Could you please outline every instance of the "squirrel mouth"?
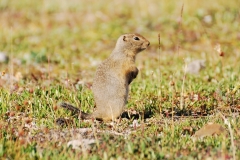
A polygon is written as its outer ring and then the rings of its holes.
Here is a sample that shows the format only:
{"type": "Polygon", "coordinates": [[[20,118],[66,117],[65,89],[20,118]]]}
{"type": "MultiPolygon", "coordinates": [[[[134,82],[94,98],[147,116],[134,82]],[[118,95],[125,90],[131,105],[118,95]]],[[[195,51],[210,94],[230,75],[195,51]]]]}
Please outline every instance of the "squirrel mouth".
{"type": "Polygon", "coordinates": [[[142,45],[141,50],[143,50],[147,49],[147,46],[143,46],[142,45]]]}
{"type": "Polygon", "coordinates": [[[150,44],[149,42],[148,44],[142,45],[141,50],[143,50],[147,49],[150,44]]]}

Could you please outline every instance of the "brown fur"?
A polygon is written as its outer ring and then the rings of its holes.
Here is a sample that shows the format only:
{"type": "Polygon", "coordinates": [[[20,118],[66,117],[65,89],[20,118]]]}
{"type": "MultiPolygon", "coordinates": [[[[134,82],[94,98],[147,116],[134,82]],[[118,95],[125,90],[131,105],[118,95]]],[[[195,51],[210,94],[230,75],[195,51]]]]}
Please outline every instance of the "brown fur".
{"type": "Polygon", "coordinates": [[[126,106],[128,96],[129,88],[130,83],[136,78],[138,74],[138,70],[135,64],[135,59],[137,54],[146,49],[150,45],[149,41],[142,36],[138,34],[124,34],[118,38],[116,45],[109,58],[108,58],[99,65],[97,69],[93,83],[92,90],[94,95],[94,99],[96,104],[96,110],[91,114],[84,114],[80,117],[84,119],[94,118],[101,119],[105,121],[109,120],[113,120],[120,116],[123,111],[125,104],[126,106]]]}

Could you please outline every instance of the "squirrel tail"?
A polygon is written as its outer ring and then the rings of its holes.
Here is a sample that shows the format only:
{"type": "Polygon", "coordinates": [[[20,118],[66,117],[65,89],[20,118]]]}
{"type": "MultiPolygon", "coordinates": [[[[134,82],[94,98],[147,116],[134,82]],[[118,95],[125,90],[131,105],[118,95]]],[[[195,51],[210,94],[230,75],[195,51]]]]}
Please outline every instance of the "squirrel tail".
{"type": "Polygon", "coordinates": [[[80,109],[79,109],[76,107],[70,104],[64,102],[60,104],[61,107],[71,111],[73,114],[79,114],[80,113],[80,109]]]}
{"type": "MultiPolygon", "coordinates": [[[[70,104],[64,102],[60,104],[61,107],[71,111],[74,116],[76,117],[80,117],[82,119],[88,119],[92,118],[92,114],[88,114],[83,112],[78,108],[70,104]]],[[[56,120],[56,124],[60,126],[63,126],[72,124],[71,121],[71,120],[63,118],[59,118],[56,120]]]]}
{"type": "Polygon", "coordinates": [[[92,114],[85,113],[83,112],[78,108],[70,104],[64,102],[60,104],[61,107],[71,111],[73,115],[77,115],[78,116],[82,119],[89,119],[93,117],[91,116],[92,114]]]}

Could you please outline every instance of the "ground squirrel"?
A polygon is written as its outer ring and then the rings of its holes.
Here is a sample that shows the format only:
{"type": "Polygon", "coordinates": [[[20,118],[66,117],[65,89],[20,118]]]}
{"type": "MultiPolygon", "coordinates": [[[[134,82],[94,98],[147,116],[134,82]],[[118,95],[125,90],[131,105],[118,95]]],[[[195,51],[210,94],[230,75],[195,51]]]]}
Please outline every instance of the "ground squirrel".
{"type": "Polygon", "coordinates": [[[62,103],[61,106],[65,108],[70,109],[76,113],[80,113],[82,114],[79,116],[83,119],[87,119],[92,118],[100,119],[105,121],[109,120],[113,120],[119,117],[123,111],[125,104],[126,106],[128,95],[129,89],[129,85],[136,77],[138,73],[138,69],[135,64],[135,59],[137,54],[142,51],[146,49],[150,44],[148,40],[142,36],[138,34],[124,34],[119,37],[117,41],[116,45],[110,56],[98,66],[93,83],[92,90],[94,95],[94,99],[96,104],[96,110],[91,114],[81,113],[78,108],[75,107],[66,103],[62,103]]]}

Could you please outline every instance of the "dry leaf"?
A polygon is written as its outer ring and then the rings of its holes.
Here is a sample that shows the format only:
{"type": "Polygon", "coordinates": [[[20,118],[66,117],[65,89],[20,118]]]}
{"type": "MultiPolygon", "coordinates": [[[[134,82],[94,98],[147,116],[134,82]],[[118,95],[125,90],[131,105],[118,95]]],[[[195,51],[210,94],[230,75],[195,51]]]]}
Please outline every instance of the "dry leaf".
{"type": "Polygon", "coordinates": [[[226,132],[224,128],[224,126],[223,128],[220,124],[208,123],[199,130],[195,132],[194,137],[197,138],[203,138],[207,136],[219,135],[226,132]]]}

